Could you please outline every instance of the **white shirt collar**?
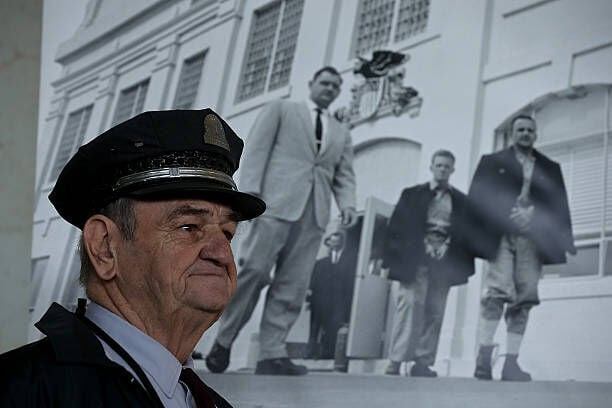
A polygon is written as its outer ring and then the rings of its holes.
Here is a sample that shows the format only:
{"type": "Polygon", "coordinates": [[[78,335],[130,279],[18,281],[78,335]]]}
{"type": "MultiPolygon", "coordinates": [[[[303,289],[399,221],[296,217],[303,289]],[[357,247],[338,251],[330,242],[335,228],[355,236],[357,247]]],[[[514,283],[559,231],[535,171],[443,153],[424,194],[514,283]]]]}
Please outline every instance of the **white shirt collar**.
{"type": "MultiPolygon", "coordinates": [[[[175,356],[161,344],[128,322],[96,303],[90,302],[87,307],[86,316],[101,328],[127,351],[130,355],[140,366],[150,379],[168,398],[172,398],[178,384],[182,366],[175,356]]],[[[190,357],[185,366],[193,367],[193,362],[190,357]]],[[[108,354],[109,347],[102,341],[105,350],[108,354]]],[[[115,362],[119,362],[112,358],[115,362]]]]}
{"type": "Polygon", "coordinates": [[[338,248],[340,249],[335,249],[330,251],[330,259],[333,264],[334,264],[338,263],[342,254],[344,248],[338,248]]]}
{"type": "Polygon", "coordinates": [[[328,112],[329,111],[325,108],[321,108],[317,105],[309,98],[306,99],[306,104],[308,108],[311,113],[311,115],[314,115],[315,113],[315,109],[318,108],[321,110],[322,115],[327,116],[328,112]]]}
{"type": "MultiPolygon", "coordinates": [[[[434,180],[430,180],[429,183],[430,190],[434,191],[437,186],[438,188],[439,183],[438,183],[434,180]]],[[[447,184],[445,188],[446,190],[450,190],[451,188],[450,184],[447,184]]]]}
{"type": "Polygon", "coordinates": [[[533,149],[530,150],[526,153],[520,149],[513,145],[512,148],[514,152],[516,158],[518,162],[522,164],[526,161],[531,162],[535,160],[535,158],[533,154],[533,149]]]}

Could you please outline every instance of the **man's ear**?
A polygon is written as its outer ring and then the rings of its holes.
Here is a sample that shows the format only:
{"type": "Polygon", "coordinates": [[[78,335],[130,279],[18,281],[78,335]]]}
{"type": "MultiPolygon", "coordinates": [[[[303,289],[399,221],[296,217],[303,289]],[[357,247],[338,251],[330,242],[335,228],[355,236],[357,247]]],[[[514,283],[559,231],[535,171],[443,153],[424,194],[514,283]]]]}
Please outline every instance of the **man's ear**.
{"type": "Polygon", "coordinates": [[[96,272],[99,278],[103,280],[110,280],[117,274],[117,257],[115,248],[120,238],[120,232],[114,221],[104,215],[96,214],[88,219],[83,228],[83,245],[96,272]]]}

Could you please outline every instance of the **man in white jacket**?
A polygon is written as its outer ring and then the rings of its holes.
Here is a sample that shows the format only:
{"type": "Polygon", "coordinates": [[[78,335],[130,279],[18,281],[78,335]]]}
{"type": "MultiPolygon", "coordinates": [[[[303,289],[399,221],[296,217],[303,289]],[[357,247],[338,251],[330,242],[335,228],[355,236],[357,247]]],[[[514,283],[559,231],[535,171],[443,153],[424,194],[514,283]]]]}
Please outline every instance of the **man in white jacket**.
{"type": "Polygon", "coordinates": [[[248,137],[241,176],[241,189],[261,198],[267,202],[267,210],[261,218],[250,224],[239,252],[239,279],[238,292],[221,319],[217,339],[205,362],[212,372],[223,372],[228,366],[231,346],[241,329],[250,317],[262,289],[269,285],[260,326],[260,351],[255,374],[302,375],[307,373],[306,367],[293,364],[288,357],[285,342],[288,334],[298,316],[304,300],[322,236],[330,217],[330,205],[332,193],[341,212],[342,222],[348,226],[355,221],[355,178],[352,164],[353,150],[349,131],[326,110],[340,93],[341,75],[332,67],[324,67],[315,73],[309,84],[309,100],[299,102],[280,100],[272,102],[261,111],[248,137]],[[276,266],[274,277],[270,278],[272,267],[276,266]]]}

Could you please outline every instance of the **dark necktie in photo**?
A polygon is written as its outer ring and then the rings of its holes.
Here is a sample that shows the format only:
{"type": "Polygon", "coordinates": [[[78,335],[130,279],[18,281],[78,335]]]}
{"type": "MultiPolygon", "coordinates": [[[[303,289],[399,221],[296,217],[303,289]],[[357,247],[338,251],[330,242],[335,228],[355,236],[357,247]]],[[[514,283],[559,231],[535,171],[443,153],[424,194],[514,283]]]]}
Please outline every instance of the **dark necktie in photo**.
{"type": "Polygon", "coordinates": [[[316,144],[317,148],[317,152],[320,150],[322,142],[322,125],[321,114],[322,112],[320,108],[314,108],[317,113],[315,126],[316,144]]]}

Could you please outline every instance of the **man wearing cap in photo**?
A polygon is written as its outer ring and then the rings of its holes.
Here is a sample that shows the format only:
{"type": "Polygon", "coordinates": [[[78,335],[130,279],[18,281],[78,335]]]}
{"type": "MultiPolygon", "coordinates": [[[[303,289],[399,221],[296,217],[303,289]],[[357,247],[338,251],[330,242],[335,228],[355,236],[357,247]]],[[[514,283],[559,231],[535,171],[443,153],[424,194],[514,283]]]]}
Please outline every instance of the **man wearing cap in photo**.
{"type": "Polygon", "coordinates": [[[250,317],[264,287],[268,286],[259,332],[259,352],[256,374],[302,375],[307,373],[306,367],[295,365],[288,357],[285,342],[290,330],[300,313],[324,230],[329,221],[332,194],[341,212],[343,225],[351,225],[355,220],[355,178],[352,165],[353,153],[349,131],[328,112],[328,106],[339,96],[342,79],[333,67],[324,67],[315,73],[309,84],[309,100],[299,102],[284,100],[275,101],[263,108],[249,134],[245,148],[245,160],[240,177],[241,189],[260,197],[268,203],[266,214],[250,224],[239,251],[240,283],[237,294],[220,321],[220,326],[216,341],[206,359],[207,367],[214,372],[222,372],[229,366],[231,345],[250,317]],[[275,265],[274,278],[269,274],[275,265]]]}
{"type": "Polygon", "coordinates": [[[402,361],[415,361],[410,372],[412,377],[436,377],[437,373],[430,368],[435,361],[448,293],[451,286],[464,284],[474,272],[474,258],[466,244],[470,239],[465,235],[468,219],[466,195],[449,184],[450,175],[454,172],[455,157],[449,150],[438,150],[433,154],[430,167],[433,176],[431,181],[408,188],[403,191],[389,221],[383,252],[384,266],[389,268],[389,279],[399,281],[389,354],[389,363],[385,374],[398,375],[402,361]]]}
{"type": "Polygon", "coordinates": [[[32,407],[37,406],[70,407],[230,407],[225,400],[202,382],[192,368],[191,353],[204,332],[219,318],[236,288],[237,275],[230,244],[239,221],[255,218],[263,212],[266,204],[258,198],[238,191],[232,179],[240,160],[243,142],[214,111],[207,109],[196,111],[164,111],[144,113],[114,127],[80,148],[63,169],[49,197],[61,217],[82,230],[80,246],[81,264],[80,278],[90,302],[81,299],[75,314],[54,303],[36,325],[47,337],[0,356],[0,406],[32,407]]]}
{"type": "Polygon", "coordinates": [[[539,303],[538,284],[543,265],[566,263],[566,253],[576,254],[574,243],[568,202],[560,165],[533,148],[537,137],[535,119],[521,113],[512,119],[510,127],[512,145],[504,150],[482,157],[473,178],[469,193],[479,236],[473,243],[478,256],[488,260],[489,264],[483,279],[478,337],[479,348],[474,376],[479,379],[492,380],[491,358],[494,347],[494,335],[505,308],[505,317],[507,328],[506,356],[500,379],[510,381],[531,381],[531,375],[520,368],[517,361],[531,308],[539,303]]]}

